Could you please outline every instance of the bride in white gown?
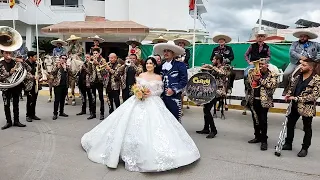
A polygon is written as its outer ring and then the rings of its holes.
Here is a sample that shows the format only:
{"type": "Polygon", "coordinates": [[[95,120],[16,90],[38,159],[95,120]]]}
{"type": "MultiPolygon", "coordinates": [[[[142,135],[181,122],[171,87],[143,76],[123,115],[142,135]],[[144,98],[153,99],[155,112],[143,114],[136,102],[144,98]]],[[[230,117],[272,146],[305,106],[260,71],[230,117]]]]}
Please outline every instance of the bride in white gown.
{"type": "Polygon", "coordinates": [[[163,83],[160,76],[154,73],[156,61],[154,58],[149,58],[146,62],[146,66],[147,72],[141,74],[137,79],[138,84],[148,87],[152,93],[146,99],[142,101],[133,96],[126,101],[103,121],[98,125],[82,137],[81,142],[82,146],[87,153],[89,159],[94,162],[103,164],[111,168],[117,168],[120,158],[125,162],[125,168],[130,171],[149,172],[153,172],[164,171],[176,168],[190,164],[194,162],[200,158],[200,153],[194,142],[183,127],[166,107],[160,96],[163,91],[163,83]]]}

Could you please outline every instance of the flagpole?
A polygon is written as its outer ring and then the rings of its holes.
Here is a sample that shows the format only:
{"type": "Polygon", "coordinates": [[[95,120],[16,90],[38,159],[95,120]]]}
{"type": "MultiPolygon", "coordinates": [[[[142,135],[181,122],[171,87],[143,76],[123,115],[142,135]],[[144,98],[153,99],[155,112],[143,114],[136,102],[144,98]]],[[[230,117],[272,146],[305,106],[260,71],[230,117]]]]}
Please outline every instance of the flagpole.
{"type": "Polygon", "coordinates": [[[194,68],[195,60],[195,49],[196,33],[196,27],[197,11],[197,0],[195,0],[194,13],[194,18],[193,16],[194,20],[194,24],[193,35],[193,49],[192,64],[192,68],[194,68]]]}
{"type": "MultiPolygon", "coordinates": [[[[39,46],[38,31],[38,7],[35,3],[36,11],[36,45],[37,51],[36,49],[37,55],[37,62],[39,65],[39,57],[40,59],[39,54],[39,46]]],[[[36,94],[38,91],[38,87],[35,88],[36,94]]],[[[37,69],[38,71],[38,66],[37,69]]]]}
{"type": "Polygon", "coordinates": [[[262,24],[262,16],[263,4],[263,0],[261,0],[260,12],[259,23],[259,32],[261,30],[262,24]]]}

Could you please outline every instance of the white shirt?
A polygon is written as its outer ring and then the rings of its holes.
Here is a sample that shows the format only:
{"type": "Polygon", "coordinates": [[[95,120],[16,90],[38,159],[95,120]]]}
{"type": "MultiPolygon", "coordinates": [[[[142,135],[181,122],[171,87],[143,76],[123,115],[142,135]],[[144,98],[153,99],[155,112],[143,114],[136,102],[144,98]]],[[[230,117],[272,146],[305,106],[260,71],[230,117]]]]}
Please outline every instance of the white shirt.
{"type": "Polygon", "coordinates": [[[163,65],[162,68],[162,70],[167,70],[167,71],[171,70],[172,66],[171,61],[172,63],[172,60],[169,62],[166,61],[163,65]]]}

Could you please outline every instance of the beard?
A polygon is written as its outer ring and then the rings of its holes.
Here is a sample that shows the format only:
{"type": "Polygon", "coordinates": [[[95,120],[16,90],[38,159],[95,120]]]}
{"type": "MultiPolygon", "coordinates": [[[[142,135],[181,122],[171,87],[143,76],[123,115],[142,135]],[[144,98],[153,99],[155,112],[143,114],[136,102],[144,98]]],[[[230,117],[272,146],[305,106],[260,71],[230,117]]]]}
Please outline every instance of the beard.
{"type": "Polygon", "coordinates": [[[311,70],[307,69],[302,69],[299,71],[303,74],[305,74],[309,72],[311,70]]]}

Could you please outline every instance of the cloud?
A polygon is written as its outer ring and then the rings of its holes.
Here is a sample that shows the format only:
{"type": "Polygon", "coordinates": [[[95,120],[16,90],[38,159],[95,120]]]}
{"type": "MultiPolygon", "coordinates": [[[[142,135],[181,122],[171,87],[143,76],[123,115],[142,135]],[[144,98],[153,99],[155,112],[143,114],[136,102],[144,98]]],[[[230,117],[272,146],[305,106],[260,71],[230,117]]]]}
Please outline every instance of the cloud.
{"type": "MultiPolygon", "coordinates": [[[[233,40],[237,40],[239,36],[241,41],[247,41],[249,38],[252,30],[256,25],[257,20],[259,19],[260,9],[260,0],[208,0],[208,4],[207,9],[208,13],[204,14],[203,17],[207,25],[207,30],[213,35],[221,33],[227,34],[232,37],[233,40]]],[[[295,22],[299,19],[304,19],[320,23],[320,7],[316,5],[319,0],[310,0],[306,1],[296,0],[264,0],[264,5],[262,19],[263,19],[290,26],[295,28],[295,22]]]]}

